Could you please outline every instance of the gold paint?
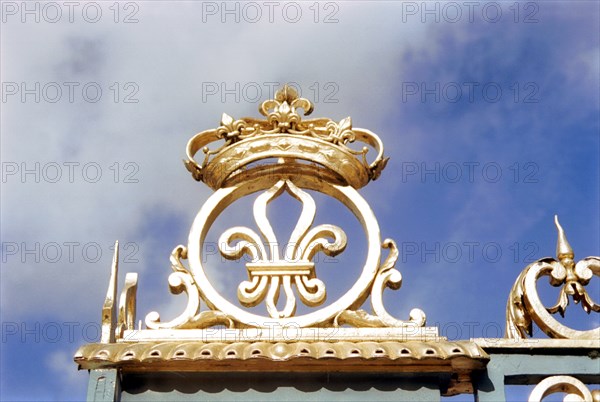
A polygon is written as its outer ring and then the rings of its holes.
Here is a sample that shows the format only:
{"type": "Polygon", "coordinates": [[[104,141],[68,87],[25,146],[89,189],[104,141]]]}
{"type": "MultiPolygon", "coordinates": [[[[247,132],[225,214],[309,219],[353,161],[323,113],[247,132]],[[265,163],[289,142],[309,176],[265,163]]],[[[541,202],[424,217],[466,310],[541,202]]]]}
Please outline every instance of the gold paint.
{"type": "Polygon", "coordinates": [[[326,296],[325,284],[316,277],[314,263],[310,261],[318,251],[323,251],[330,256],[334,256],[343,251],[346,245],[346,235],[339,227],[332,225],[320,225],[310,230],[316,214],[315,202],[309,194],[301,190],[288,180],[280,180],[266,192],[257,198],[254,204],[254,217],[268,247],[268,253],[259,235],[250,228],[236,227],[226,230],[219,239],[219,246],[221,253],[225,258],[238,260],[244,254],[248,254],[253,262],[246,264],[249,280],[241,283],[238,288],[238,298],[243,306],[254,307],[267,297],[266,303],[269,314],[274,318],[285,318],[294,315],[296,308],[296,300],[292,288],[292,284],[296,285],[300,298],[304,304],[313,307],[322,304],[326,296]],[[287,244],[284,255],[280,256],[279,243],[267,217],[267,204],[281,195],[285,191],[302,203],[302,211],[298,222],[287,244]],[[279,311],[276,306],[282,285],[286,296],[286,302],[283,311],[279,311]],[[234,248],[229,245],[236,240],[240,240],[234,248]],[[331,237],[335,240],[330,243],[326,237],[331,237]]]}
{"type": "Polygon", "coordinates": [[[195,180],[203,181],[214,190],[251,179],[265,168],[252,163],[277,158],[283,158],[289,162],[277,165],[270,165],[271,173],[278,175],[293,172],[300,166],[316,179],[323,175],[335,180],[337,184],[349,185],[357,189],[378,178],[387,161],[383,154],[383,145],[378,136],[368,130],[353,128],[350,117],[343,119],[338,123],[326,118],[303,120],[297,109],[302,109],[305,116],[310,114],[313,109],[312,103],[306,99],[299,97],[293,88],[286,86],[275,94],[276,99],[264,101],[259,108],[260,113],[265,116],[266,120],[247,118],[237,120],[224,113],[218,128],[201,132],[194,136],[187,145],[187,159],[183,162],[195,180]],[[372,162],[368,162],[366,158],[370,146],[378,153],[372,162]],[[355,142],[364,144],[360,149],[353,149],[347,145],[355,142]],[[194,158],[200,151],[204,154],[199,163],[194,158]],[[208,145],[218,143],[212,151],[208,145]],[[299,161],[312,162],[300,165],[299,161]]]}
{"type": "Polygon", "coordinates": [[[549,257],[541,259],[528,266],[518,277],[511,291],[507,305],[507,329],[506,338],[522,339],[532,334],[532,323],[535,322],[546,334],[552,338],[583,339],[600,339],[600,327],[585,331],[576,330],[565,326],[551,316],[557,312],[563,316],[568,305],[570,295],[576,304],[581,302],[583,308],[588,314],[592,311],[600,313],[600,306],[590,297],[585,288],[590,281],[593,275],[600,276],[600,257],[588,257],[575,264],[573,251],[567,240],[565,233],[555,215],[555,222],[558,231],[557,250],[557,260],[549,257]],[[557,303],[553,306],[548,308],[544,306],[538,294],[536,283],[541,276],[548,276],[553,287],[561,286],[557,303]]]}
{"type": "MultiPolygon", "coordinates": [[[[439,337],[437,328],[425,326],[425,312],[413,308],[407,321],[394,318],[383,305],[383,291],[387,288],[400,289],[402,276],[395,267],[399,252],[393,239],[382,240],[378,223],[369,205],[356,190],[377,179],[387,163],[380,138],[368,130],[353,128],[351,118],[347,117],[338,122],[323,118],[304,120],[313,110],[313,105],[286,85],[273,99],[262,103],[259,110],[265,119],[244,118],[237,120],[223,113],[218,128],[201,132],[188,141],[185,165],[196,180],[204,182],[216,192],[204,202],[193,223],[187,245],[176,246],[170,257],[171,273],[167,281],[172,294],[187,294],[186,307],[177,317],[163,322],[156,310],[146,315],[144,328],[135,329],[137,274],[128,273],[120,298],[117,319],[115,312],[117,281],[118,248],[115,253],[108,293],[103,311],[102,345],[87,345],[75,360],[95,367],[133,361],[144,354],[152,361],[163,359],[181,345],[190,353],[207,349],[224,359],[232,357],[226,351],[243,354],[249,345],[264,345],[263,355],[272,360],[285,360],[303,356],[347,358],[357,354],[366,359],[382,358],[431,359],[441,360],[462,357],[485,359],[477,346],[472,344],[457,346],[439,337]],[[314,260],[318,252],[332,257],[344,252],[347,244],[346,234],[340,227],[330,224],[314,225],[317,205],[308,191],[314,191],[337,200],[352,212],[363,228],[367,242],[366,257],[356,282],[336,300],[327,300],[326,284],[318,277],[318,268],[314,260]],[[237,301],[229,301],[213,287],[205,272],[203,250],[206,236],[218,216],[239,199],[254,196],[253,214],[257,229],[238,226],[225,230],[219,238],[219,252],[225,258],[236,261],[247,255],[252,261],[245,264],[248,278],[237,285],[237,301]],[[289,239],[278,238],[267,216],[268,204],[285,193],[301,203],[301,213],[289,239]],[[267,314],[260,315],[249,309],[263,303],[267,314]],[[307,313],[295,314],[298,301],[308,306],[307,313]],[[369,297],[372,312],[360,309],[369,297]],[[119,358],[113,354],[125,350],[119,358]],[[280,293],[285,300],[278,304],[280,293]],[[368,159],[373,149],[376,155],[368,159]],[[382,249],[388,250],[383,259],[382,249]],[[247,346],[238,346],[244,340],[247,346]]],[[[458,387],[465,387],[464,381],[458,381],[458,387]]]]}
{"type": "Polygon", "coordinates": [[[107,293],[103,306],[102,311],[101,343],[110,343],[115,341],[115,328],[117,320],[115,311],[116,307],[117,289],[118,271],[119,249],[118,241],[115,241],[114,252],[111,268],[111,271],[107,293]]]}
{"type": "Polygon", "coordinates": [[[125,283],[119,301],[119,309],[117,331],[116,338],[121,338],[125,330],[133,330],[135,326],[136,308],[136,297],[138,277],[138,273],[126,273],[125,283]]]}
{"type": "Polygon", "coordinates": [[[570,376],[559,375],[557,376],[547,377],[538,384],[531,393],[528,402],[540,402],[546,397],[555,393],[567,393],[563,401],[576,402],[594,402],[598,400],[598,389],[591,392],[585,384],[579,380],[570,376]]]}
{"type": "MultiPolygon", "coordinates": [[[[151,368],[161,370],[161,363],[166,367],[174,367],[166,363],[179,363],[178,368],[194,362],[201,363],[206,362],[205,370],[220,361],[228,361],[228,369],[246,371],[245,361],[255,360],[267,366],[277,362],[296,361],[300,359],[307,359],[314,364],[297,365],[292,371],[309,371],[315,368],[326,366],[340,366],[339,361],[358,359],[367,367],[372,359],[381,359],[396,362],[398,367],[409,364],[435,365],[444,360],[461,360],[461,367],[469,369],[481,369],[490,358],[480,347],[468,341],[410,342],[387,341],[381,342],[306,342],[302,341],[290,342],[237,342],[233,343],[188,341],[170,341],[166,342],[149,342],[101,344],[89,344],[82,347],[75,353],[75,360],[83,369],[117,367],[126,368],[134,363],[139,370],[149,363],[151,368]]],[[[270,366],[277,370],[290,370],[291,365],[285,366],[270,366]]]]}
{"type": "MultiPolygon", "coordinates": [[[[394,268],[399,253],[391,238],[381,242],[378,223],[369,205],[355,190],[378,177],[387,160],[383,155],[383,145],[378,137],[367,130],[353,128],[349,117],[337,122],[327,119],[302,120],[302,116],[312,113],[313,105],[307,100],[299,97],[292,88],[286,86],[272,99],[262,103],[259,110],[266,120],[247,118],[237,120],[223,113],[219,128],[202,132],[193,137],[188,144],[186,166],[197,180],[203,181],[216,191],[206,202],[197,215],[190,232],[188,245],[176,247],[171,257],[173,272],[169,278],[171,293],[178,294],[184,292],[188,295],[187,307],[177,318],[163,323],[157,311],[146,315],[146,327],[151,330],[201,329],[223,324],[232,329],[284,327],[307,328],[337,328],[344,324],[360,328],[358,339],[365,340],[376,335],[370,328],[395,328],[390,339],[409,338],[420,339],[425,333],[431,340],[438,337],[436,328],[418,329],[425,326],[425,315],[420,309],[413,309],[407,322],[390,316],[383,305],[382,294],[385,288],[399,289],[402,275],[394,268]],[[358,279],[345,294],[321,308],[327,297],[326,284],[318,277],[313,258],[319,251],[332,257],[344,251],[348,239],[342,228],[329,224],[313,225],[316,213],[315,201],[306,190],[316,191],[336,199],[353,212],[365,231],[368,244],[366,261],[358,279]],[[252,261],[245,264],[248,277],[237,286],[238,303],[230,302],[214,288],[205,272],[202,252],[206,235],[216,218],[237,199],[257,193],[252,210],[259,232],[247,227],[232,227],[223,232],[218,241],[220,254],[229,260],[238,260],[246,255],[252,261]],[[267,216],[267,205],[286,192],[303,205],[300,217],[287,243],[278,239],[267,216]],[[296,316],[297,299],[313,310],[296,316]],[[248,309],[263,303],[268,315],[255,314],[248,309]],[[373,314],[358,309],[370,297],[373,314]],[[366,158],[370,146],[378,153],[370,164],[366,158]],[[390,250],[387,259],[381,264],[381,247],[390,250]],[[355,142],[364,143],[360,150],[352,149],[348,145],[355,142]],[[202,162],[197,162],[192,158],[202,150],[202,162]],[[200,311],[200,300],[204,300],[208,309],[200,311]],[[279,295],[284,297],[283,307],[278,307],[279,295]],[[184,266],[182,260],[189,260],[189,269],[184,266]],[[209,149],[213,143],[219,143],[214,150],[209,149]]],[[[153,339],[152,332],[142,331],[135,339],[153,339]]],[[[182,336],[180,332],[174,331],[171,336],[182,336]]]]}
{"type": "Polygon", "coordinates": [[[557,228],[558,234],[556,253],[558,259],[562,262],[568,259],[574,259],[574,253],[566,237],[564,230],[560,224],[558,219],[558,215],[555,215],[555,224],[557,228]]]}
{"type": "Polygon", "coordinates": [[[538,354],[547,354],[548,350],[555,350],[564,349],[566,354],[572,355],[578,353],[585,354],[594,353],[594,349],[600,349],[600,338],[594,339],[560,339],[538,338],[517,339],[499,338],[473,338],[470,340],[485,350],[496,350],[500,353],[514,353],[519,350],[523,350],[532,355],[538,354]]]}
{"type": "MultiPolygon", "coordinates": [[[[168,280],[171,294],[187,293],[186,309],[172,320],[162,323],[158,311],[146,315],[146,328],[135,329],[137,274],[127,273],[117,312],[118,242],[115,249],[107,295],[103,307],[101,342],[82,346],[75,355],[75,362],[83,369],[117,368],[123,371],[302,371],[444,373],[451,378],[444,395],[473,392],[472,373],[484,369],[489,359],[484,349],[537,350],[547,348],[598,348],[600,328],[579,332],[558,323],[550,314],[565,312],[570,296],[588,312],[600,310],[584,289],[594,275],[600,275],[600,257],[589,257],[574,264],[574,254],[556,217],[555,222],[558,230],[557,259],[544,258],[527,267],[515,281],[507,306],[507,337],[512,339],[450,342],[439,335],[437,327],[425,327],[426,317],[422,309],[412,309],[406,322],[390,316],[383,303],[383,290],[400,288],[403,276],[395,267],[399,253],[394,240],[381,240],[379,225],[368,203],[356,191],[379,177],[387,162],[380,138],[368,130],[353,128],[350,116],[337,122],[324,118],[302,120],[313,111],[313,105],[286,85],[273,99],[263,102],[258,110],[267,119],[235,118],[223,113],[218,128],[197,133],[188,143],[185,165],[195,180],[204,182],[216,192],[204,202],[193,223],[186,246],[177,246],[170,255],[172,272],[168,280]],[[332,224],[313,225],[317,206],[307,189],[339,200],[359,220],[367,238],[367,257],[357,280],[346,293],[322,308],[327,296],[325,283],[318,278],[314,257],[318,251],[332,257],[346,250],[346,232],[332,224]],[[217,217],[237,200],[256,194],[253,213],[259,231],[239,226],[227,229],[218,239],[221,256],[235,261],[246,255],[253,260],[245,265],[248,278],[239,284],[235,305],[214,289],[205,272],[202,251],[206,236],[217,217]],[[267,205],[285,192],[303,205],[301,215],[287,244],[280,243],[267,217],[267,205]],[[562,286],[558,304],[546,309],[537,295],[536,283],[540,276],[549,276],[553,286],[562,286]],[[557,344],[558,339],[524,340],[534,322],[552,338],[570,338],[557,344]],[[253,314],[248,308],[264,302],[268,315],[253,314]],[[296,316],[297,298],[312,310],[296,316]],[[285,302],[281,310],[277,306],[282,287],[285,302]],[[359,308],[370,298],[371,313],[359,308]],[[370,148],[377,153],[371,161],[366,160],[370,148]],[[382,263],[382,248],[388,251],[382,263]],[[363,144],[354,149],[349,144],[363,144]]],[[[539,400],[557,389],[566,389],[581,400],[592,400],[575,381],[553,377],[540,383],[529,400],[539,400]]],[[[589,394],[598,402],[599,391],[589,394]]]]}

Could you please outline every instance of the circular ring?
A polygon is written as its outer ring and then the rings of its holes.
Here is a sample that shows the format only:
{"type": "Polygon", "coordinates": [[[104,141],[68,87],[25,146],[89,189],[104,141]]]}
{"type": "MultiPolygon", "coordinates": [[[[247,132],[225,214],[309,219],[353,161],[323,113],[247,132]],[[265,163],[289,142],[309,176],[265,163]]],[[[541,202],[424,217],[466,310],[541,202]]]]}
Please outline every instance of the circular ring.
{"type": "Polygon", "coordinates": [[[367,297],[379,267],[381,254],[381,243],[379,227],[374,215],[368,204],[353,187],[332,184],[325,181],[318,181],[306,176],[290,174],[283,177],[267,177],[258,178],[253,182],[246,182],[217,190],[202,207],[193,222],[188,239],[188,258],[191,272],[200,291],[209,307],[224,313],[245,326],[265,328],[272,328],[274,322],[283,326],[291,324],[301,327],[309,327],[330,321],[339,313],[358,303],[362,304],[367,297]],[[280,179],[289,179],[298,187],[316,191],[334,197],[350,209],[360,222],[367,236],[368,244],[367,258],[360,276],[350,289],[332,304],[307,314],[283,318],[276,318],[251,313],[236,306],[219,294],[210,282],[202,265],[202,250],[206,235],[219,214],[235,201],[247,195],[270,188],[280,179]]]}
{"type": "Polygon", "coordinates": [[[555,393],[566,393],[568,394],[565,400],[575,400],[573,399],[567,399],[568,396],[575,396],[579,397],[581,401],[593,401],[593,395],[583,382],[571,376],[558,375],[546,378],[536,385],[529,397],[529,401],[534,402],[541,402],[546,397],[555,393]]]}

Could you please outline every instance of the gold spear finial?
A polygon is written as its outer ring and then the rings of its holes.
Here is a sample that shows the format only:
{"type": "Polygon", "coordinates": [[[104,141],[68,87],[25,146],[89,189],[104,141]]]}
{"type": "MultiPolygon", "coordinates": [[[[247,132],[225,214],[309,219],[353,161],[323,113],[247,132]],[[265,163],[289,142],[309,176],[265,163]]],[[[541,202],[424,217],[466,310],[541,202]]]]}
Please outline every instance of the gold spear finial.
{"type": "Polygon", "coordinates": [[[567,240],[564,230],[560,224],[557,215],[555,215],[555,224],[557,228],[558,232],[557,244],[556,253],[559,260],[568,259],[574,259],[574,253],[572,248],[567,240]]]}
{"type": "Polygon", "coordinates": [[[116,323],[116,309],[117,287],[118,274],[119,252],[119,244],[117,239],[114,248],[114,253],[111,267],[111,271],[107,293],[102,312],[102,320],[101,343],[111,343],[115,342],[115,335],[114,331],[116,323]]]}

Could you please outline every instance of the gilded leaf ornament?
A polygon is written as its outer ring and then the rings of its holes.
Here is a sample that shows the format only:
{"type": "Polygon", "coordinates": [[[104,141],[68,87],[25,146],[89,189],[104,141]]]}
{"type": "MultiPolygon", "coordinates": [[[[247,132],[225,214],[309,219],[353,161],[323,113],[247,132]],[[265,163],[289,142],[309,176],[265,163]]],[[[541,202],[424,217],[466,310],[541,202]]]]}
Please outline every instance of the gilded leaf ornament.
{"type": "Polygon", "coordinates": [[[573,250],[567,240],[564,230],[555,215],[555,223],[558,232],[557,249],[557,259],[547,257],[530,264],[518,277],[511,291],[507,305],[507,331],[506,336],[510,338],[521,339],[532,335],[534,321],[550,338],[587,339],[600,339],[600,327],[585,331],[575,330],[560,323],[552,315],[558,313],[563,317],[571,297],[576,305],[580,303],[586,313],[595,312],[600,312],[600,307],[587,292],[586,288],[593,276],[600,276],[600,257],[588,257],[575,263],[573,250]],[[548,276],[551,286],[560,287],[557,303],[550,307],[544,307],[538,293],[536,283],[543,276],[548,276]]]}

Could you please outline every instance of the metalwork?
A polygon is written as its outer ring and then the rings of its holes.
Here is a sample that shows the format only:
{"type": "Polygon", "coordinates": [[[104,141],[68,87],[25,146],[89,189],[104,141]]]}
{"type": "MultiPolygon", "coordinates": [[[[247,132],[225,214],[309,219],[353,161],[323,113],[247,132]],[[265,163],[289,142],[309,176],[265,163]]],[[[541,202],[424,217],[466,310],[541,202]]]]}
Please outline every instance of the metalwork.
{"type": "Polygon", "coordinates": [[[518,277],[511,291],[507,305],[507,326],[506,337],[520,339],[532,334],[532,322],[535,322],[550,338],[589,339],[600,339],[600,327],[585,331],[576,330],[565,326],[551,316],[557,312],[563,316],[571,295],[576,304],[581,302],[582,307],[588,314],[592,311],[600,313],[600,306],[590,296],[584,288],[590,281],[593,275],[600,276],[600,257],[588,257],[575,264],[573,251],[567,240],[563,229],[555,215],[555,223],[558,230],[557,251],[558,260],[547,257],[530,264],[518,277]],[[562,286],[557,303],[553,307],[545,308],[537,292],[536,281],[543,276],[549,276],[551,286],[562,286]]]}
{"type": "Polygon", "coordinates": [[[313,105],[307,99],[299,98],[295,90],[289,86],[285,86],[275,94],[275,99],[263,102],[258,111],[268,119],[264,120],[245,118],[237,120],[224,113],[220,125],[217,129],[207,130],[197,134],[188,142],[186,166],[196,180],[202,181],[215,190],[256,177],[264,176],[266,170],[271,174],[284,175],[299,169],[307,175],[328,180],[343,185],[349,185],[357,189],[378,178],[387,161],[383,154],[383,145],[378,136],[368,130],[352,127],[351,117],[347,117],[338,123],[326,118],[303,120],[297,109],[303,109],[305,117],[313,111],[313,105]],[[272,165],[252,166],[255,161],[282,157],[287,163],[272,165]],[[377,154],[373,161],[367,162],[369,147],[373,148],[377,154]],[[352,148],[347,144],[361,141],[364,145],[358,150],[352,148]],[[200,149],[204,155],[201,162],[197,162],[194,158],[200,149]],[[207,146],[215,142],[219,143],[213,151],[207,146]],[[298,163],[303,160],[313,163],[309,164],[298,163]]]}
{"type": "Polygon", "coordinates": [[[117,330],[116,337],[121,338],[125,330],[133,330],[135,326],[136,304],[135,296],[137,291],[137,287],[138,277],[137,273],[126,273],[125,283],[119,301],[117,330]]]}
{"type": "MultiPolygon", "coordinates": [[[[528,400],[537,402],[554,393],[567,391],[566,401],[600,401],[600,390],[590,391],[587,385],[600,382],[597,360],[600,348],[600,328],[584,331],[568,328],[554,319],[553,314],[564,314],[571,298],[588,313],[600,311],[600,307],[585,290],[593,276],[600,274],[600,257],[589,257],[575,263],[573,251],[558,220],[557,258],[543,258],[525,268],[513,286],[507,303],[506,338],[451,341],[439,336],[437,327],[427,327],[425,312],[412,308],[407,321],[394,318],[383,305],[383,290],[401,288],[402,276],[395,266],[400,252],[392,239],[381,238],[379,226],[373,212],[357,190],[379,177],[387,162],[381,140],[369,130],[354,128],[349,117],[337,122],[324,118],[302,120],[313,111],[313,105],[286,86],[271,100],[265,101],[258,109],[265,119],[243,118],[237,120],[224,113],[218,128],[197,133],[188,143],[185,164],[195,180],[202,181],[215,191],[206,201],[194,219],[186,245],[176,246],[170,256],[169,288],[172,294],[187,294],[186,308],[175,318],[162,322],[159,312],[150,312],[135,328],[138,274],[128,272],[117,305],[119,248],[116,242],[106,298],[102,310],[101,342],[82,346],[73,358],[80,368],[91,370],[87,400],[117,401],[122,395],[141,398],[178,400],[183,394],[190,399],[230,400],[246,396],[225,384],[215,392],[201,384],[196,388],[144,387],[138,388],[127,381],[151,383],[154,375],[177,379],[171,385],[178,387],[186,378],[180,374],[215,373],[231,380],[238,374],[260,373],[260,380],[270,384],[265,394],[258,387],[252,395],[276,400],[302,394],[302,387],[292,391],[277,388],[277,375],[308,378],[313,374],[337,373],[352,378],[354,372],[386,377],[386,381],[402,381],[409,386],[390,388],[405,400],[430,400],[438,395],[472,394],[480,402],[505,400],[504,385],[537,384],[528,400]],[[315,224],[317,206],[312,191],[334,198],[347,208],[362,226],[366,240],[366,256],[356,281],[337,300],[328,300],[328,289],[315,260],[317,253],[336,257],[349,246],[345,230],[331,223],[315,224]],[[204,249],[208,232],[222,213],[244,197],[254,197],[253,217],[257,227],[233,226],[217,236],[220,255],[229,260],[248,259],[235,300],[229,300],[213,286],[206,271],[204,249]],[[301,204],[301,214],[288,240],[280,237],[267,217],[268,204],[285,193],[301,204]],[[548,276],[552,285],[561,288],[556,305],[545,308],[535,287],[542,276],[548,276]],[[552,339],[530,339],[534,322],[552,339]],[[369,299],[372,311],[361,309],[369,299]],[[263,315],[250,308],[258,306],[264,309],[263,315]],[[297,314],[300,303],[306,306],[297,314]]],[[[389,389],[382,387],[372,394],[354,394],[389,397],[389,389]]],[[[345,396],[332,387],[321,398],[345,396]]]]}
{"type": "Polygon", "coordinates": [[[102,311],[101,342],[104,343],[115,342],[115,329],[117,317],[115,310],[116,309],[118,269],[119,253],[119,246],[117,240],[114,247],[114,253],[111,267],[111,271],[107,293],[103,306],[102,311]]]}
{"type": "Polygon", "coordinates": [[[529,402],[540,402],[546,397],[555,393],[568,393],[565,397],[564,401],[575,402],[600,402],[600,390],[590,391],[584,383],[577,379],[571,376],[564,376],[554,376],[546,378],[539,383],[534,389],[530,395],[529,402]]]}
{"type": "MultiPolygon", "coordinates": [[[[152,312],[145,317],[146,328],[153,330],[205,329],[219,324],[234,329],[272,327],[274,322],[281,326],[294,325],[300,328],[337,328],[343,325],[361,327],[359,339],[365,340],[377,335],[370,328],[397,328],[389,333],[390,339],[404,339],[408,336],[437,338],[437,330],[433,328],[417,329],[424,327],[426,320],[425,312],[413,308],[407,321],[396,319],[387,312],[383,304],[383,289],[399,289],[403,276],[394,268],[399,253],[393,240],[381,241],[378,223],[368,204],[355,190],[378,177],[387,160],[383,155],[383,145],[376,135],[367,130],[353,128],[349,117],[337,123],[327,119],[302,120],[298,110],[303,108],[305,116],[313,110],[309,100],[298,98],[294,90],[286,86],[276,94],[276,99],[264,102],[259,109],[267,120],[245,119],[235,120],[224,113],[219,128],[202,132],[193,137],[188,144],[188,160],[184,162],[196,180],[201,180],[216,190],[202,207],[192,225],[187,246],[176,246],[171,256],[172,273],[169,278],[169,287],[173,294],[187,293],[187,306],[178,317],[163,323],[158,312],[152,312]],[[348,208],[362,225],[367,238],[367,257],[358,279],[345,294],[322,307],[327,297],[326,285],[318,276],[313,258],[318,251],[332,257],[344,251],[347,241],[346,235],[340,227],[329,224],[313,225],[316,213],[316,202],[306,190],[317,191],[338,200],[348,208]],[[203,247],[207,233],[219,215],[237,200],[259,192],[252,210],[259,232],[247,227],[231,227],[219,237],[219,252],[227,259],[238,260],[245,255],[252,260],[246,264],[248,279],[239,284],[237,291],[239,305],[227,299],[213,287],[204,267],[203,247]],[[280,241],[267,217],[267,205],[286,192],[303,205],[300,217],[287,243],[280,241]],[[357,152],[347,145],[356,141],[371,146],[378,152],[373,162],[367,162],[368,146],[357,152]],[[265,302],[267,315],[254,314],[246,309],[265,302]],[[302,315],[296,315],[297,299],[314,310],[302,315]],[[372,313],[357,309],[370,297],[372,313]],[[205,156],[201,164],[196,163],[193,157],[201,148],[205,156]],[[221,146],[211,152],[207,146],[216,140],[222,140],[221,146]],[[276,307],[282,290],[286,301],[281,309],[276,307]],[[387,258],[381,263],[381,248],[389,250],[387,258]],[[205,302],[208,309],[201,311],[201,299],[205,302]],[[184,265],[183,260],[189,261],[189,269],[184,265]]],[[[147,331],[134,331],[130,328],[120,334],[138,340],[154,340],[160,334],[147,331]]],[[[187,338],[183,333],[173,332],[172,336],[187,338]]],[[[135,295],[127,294],[124,303],[135,295]]],[[[347,336],[357,337],[354,331],[347,336]]]]}
{"type": "MultiPolygon", "coordinates": [[[[396,367],[401,370],[403,365],[426,364],[443,364],[439,360],[467,358],[462,360],[464,367],[482,368],[489,357],[483,350],[473,343],[466,341],[451,342],[443,341],[435,343],[414,341],[410,342],[387,341],[381,342],[366,341],[360,342],[331,342],[327,341],[311,342],[236,342],[232,343],[220,342],[172,341],[168,342],[143,342],[137,343],[89,344],[79,350],[75,356],[75,360],[82,368],[91,369],[119,366],[132,370],[143,370],[143,365],[152,364],[156,370],[160,361],[165,364],[161,367],[167,367],[170,363],[178,361],[196,362],[194,370],[203,365],[205,369],[215,367],[217,361],[227,361],[229,370],[247,370],[247,365],[241,363],[237,366],[233,366],[232,360],[246,361],[256,360],[268,369],[269,365],[273,368],[284,367],[289,371],[291,366],[273,366],[272,362],[281,362],[302,359],[332,359],[338,360],[365,359],[384,359],[394,361],[398,360],[396,367]]],[[[298,366],[294,371],[311,371],[314,367],[298,366]]],[[[320,364],[329,364],[326,360],[320,364]]]]}
{"type": "Polygon", "coordinates": [[[320,225],[308,231],[316,215],[315,203],[310,195],[297,187],[290,180],[282,179],[256,199],[254,206],[254,216],[261,233],[267,240],[268,252],[258,234],[248,227],[233,227],[222,234],[219,243],[221,254],[229,259],[240,259],[243,254],[248,254],[252,260],[247,266],[249,280],[241,283],[238,288],[238,296],[241,303],[248,307],[254,307],[267,297],[266,303],[269,314],[274,318],[285,318],[294,315],[296,308],[296,301],[292,288],[292,283],[296,285],[301,300],[308,306],[318,306],[325,300],[326,292],[324,283],[315,276],[315,265],[311,260],[315,253],[322,250],[330,256],[335,256],[346,248],[346,235],[339,227],[332,225],[320,225]],[[302,212],[296,227],[291,235],[283,257],[280,256],[279,243],[266,215],[267,203],[280,196],[284,190],[302,203],[302,212]],[[283,311],[279,311],[276,306],[281,285],[286,295],[286,302],[283,311]],[[241,240],[236,247],[229,246],[234,240],[241,240]],[[333,243],[327,240],[328,236],[334,238],[333,243]]]}

